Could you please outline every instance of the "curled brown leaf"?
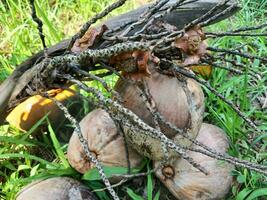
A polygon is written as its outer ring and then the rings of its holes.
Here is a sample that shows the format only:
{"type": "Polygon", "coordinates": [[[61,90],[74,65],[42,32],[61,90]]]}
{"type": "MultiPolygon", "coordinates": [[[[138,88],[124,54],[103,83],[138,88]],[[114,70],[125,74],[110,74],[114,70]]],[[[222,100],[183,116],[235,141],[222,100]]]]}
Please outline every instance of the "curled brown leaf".
{"type": "Polygon", "coordinates": [[[192,65],[194,66],[190,66],[190,69],[197,74],[201,75],[203,78],[207,80],[210,79],[210,78],[212,74],[213,69],[211,65],[192,65]]]}
{"type": "Polygon", "coordinates": [[[148,65],[150,61],[155,63],[159,62],[157,58],[155,56],[151,55],[151,51],[145,51],[135,50],[137,51],[129,52],[125,52],[118,55],[112,57],[109,62],[112,65],[116,68],[122,71],[122,74],[127,77],[133,80],[141,80],[141,78],[145,76],[149,77],[151,74],[148,68],[148,65]]]}
{"type": "Polygon", "coordinates": [[[183,53],[185,57],[182,64],[185,66],[189,65],[198,64],[201,57],[202,57],[207,54],[207,44],[205,40],[205,35],[201,28],[197,26],[196,26],[186,32],[185,33],[183,37],[179,38],[176,39],[172,45],[181,50],[183,53]]]}
{"type": "Polygon", "coordinates": [[[82,38],[76,40],[71,50],[71,51],[75,53],[79,53],[89,48],[93,47],[102,36],[105,31],[109,29],[108,28],[106,25],[102,25],[100,29],[101,30],[92,27],[88,29],[82,38]]]}

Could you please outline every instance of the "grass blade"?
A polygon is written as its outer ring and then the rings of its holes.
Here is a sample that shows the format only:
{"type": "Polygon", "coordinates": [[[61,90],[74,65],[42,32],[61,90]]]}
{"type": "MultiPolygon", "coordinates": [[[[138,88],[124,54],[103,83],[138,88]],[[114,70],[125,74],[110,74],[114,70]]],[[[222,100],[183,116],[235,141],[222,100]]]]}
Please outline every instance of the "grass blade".
{"type": "Polygon", "coordinates": [[[142,197],[134,193],[132,189],[128,188],[127,189],[127,194],[134,200],[144,200],[142,197]]]}
{"type": "Polygon", "coordinates": [[[70,167],[70,166],[67,159],[66,158],[64,153],[61,148],[61,146],[57,139],[56,135],[50,123],[49,122],[48,128],[52,142],[58,156],[60,160],[63,164],[64,167],[66,168],[70,167]]]}

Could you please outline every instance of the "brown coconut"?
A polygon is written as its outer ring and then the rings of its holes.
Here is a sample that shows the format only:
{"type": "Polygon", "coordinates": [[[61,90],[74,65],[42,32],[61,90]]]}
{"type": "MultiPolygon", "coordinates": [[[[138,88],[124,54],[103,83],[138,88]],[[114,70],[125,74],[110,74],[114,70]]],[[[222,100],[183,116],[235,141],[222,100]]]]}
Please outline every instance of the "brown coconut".
{"type": "MultiPolygon", "coordinates": [[[[156,176],[160,179],[169,190],[177,199],[186,200],[200,200],[223,199],[227,194],[231,186],[233,179],[230,173],[234,168],[231,164],[217,160],[199,153],[193,152],[187,152],[189,156],[202,166],[210,173],[206,175],[199,171],[191,165],[185,160],[181,158],[172,161],[167,165],[161,168],[156,172],[156,176]]],[[[215,150],[215,151],[225,154],[229,146],[229,143],[223,131],[219,128],[213,125],[207,124],[203,124],[197,137],[198,141],[215,150]]],[[[157,167],[160,163],[156,161],[155,166],[157,167]]],[[[192,147],[200,148],[195,145],[192,147]]]]}
{"type": "MultiPolygon", "coordinates": [[[[185,83],[182,82],[175,77],[165,75],[158,73],[151,65],[150,68],[151,76],[143,78],[147,84],[151,95],[156,105],[155,106],[159,113],[165,117],[165,119],[177,127],[186,131],[190,137],[195,138],[198,132],[202,122],[204,110],[204,95],[202,90],[198,83],[191,79],[182,77],[185,79],[185,83]]],[[[115,88],[117,92],[119,92],[122,97],[124,106],[131,110],[150,126],[154,126],[151,113],[147,109],[143,99],[141,96],[141,92],[131,83],[120,79],[116,84],[115,88]]],[[[128,140],[140,153],[149,157],[153,160],[162,160],[163,155],[159,141],[150,137],[140,134],[138,134],[125,128],[125,132],[128,140]]],[[[161,130],[167,137],[171,139],[175,137],[175,141],[186,146],[190,146],[191,142],[178,135],[171,129],[162,123],[160,121],[160,126],[161,130]]]]}
{"type": "MultiPolygon", "coordinates": [[[[81,130],[84,137],[87,142],[88,140],[88,146],[91,152],[95,155],[98,160],[103,166],[124,167],[128,167],[126,153],[125,143],[123,138],[120,134],[113,120],[112,120],[107,112],[101,109],[96,109],[83,118],[83,119],[80,123],[81,130]]],[[[89,161],[86,156],[83,150],[79,140],[77,134],[73,134],[70,140],[67,153],[69,162],[71,166],[81,173],[84,173],[93,168],[94,164],[89,161]]],[[[128,147],[130,165],[132,168],[140,166],[142,161],[142,157],[133,150],[132,148],[128,147]]]]}
{"type": "Polygon", "coordinates": [[[97,200],[97,199],[91,191],[87,187],[83,185],[79,182],[71,178],[65,177],[55,177],[57,178],[52,178],[44,180],[34,182],[22,189],[17,195],[16,200],[70,200],[97,200]]]}

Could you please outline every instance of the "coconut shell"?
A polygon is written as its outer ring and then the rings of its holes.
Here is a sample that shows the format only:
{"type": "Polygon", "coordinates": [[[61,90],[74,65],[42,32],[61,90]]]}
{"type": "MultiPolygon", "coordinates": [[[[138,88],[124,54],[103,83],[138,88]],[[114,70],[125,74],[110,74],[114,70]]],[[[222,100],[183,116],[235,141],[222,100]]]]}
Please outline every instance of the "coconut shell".
{"type": "MultiPolygon", "coordinates": [[[[198,83],[191,79],[185,78],[185,83],[179,81],[176,77],[164,75],[157,72],[150,65],[151,76],[143,78],[147,84],[151,95],[155,103],[155,106],[159,113],[165,117],[165,119],[177,127],[186,130],[191,137],[195,138],[198,132],[202,122],[204,110],[204,95],[201,88],[198,83]]],[[[116,84],[115,89],[122,97],[124,106],[131,110],[150,126],[154,127],[152,116],[146,107],[140,92],[132,83],[120,79],[116,84]]],[[[127,128],[124,127],[127,138],[134,148],[135,148],[142,154],[147,156],[153,160],[161,160],[163,156],[160,143],[159,141],[150,137],[135,133],[127,128]]],[[[174,131],[162,123],[160,122],[161,131],[169,138],[176,138],[176,142],[177,142],[186,146],[190,146],[191,142],[182,138],[182,137],[176,135],[174,131]]]]}
{"type": "MultiPolygon", "coordinates": [[[[128,167],[126,153],[125,143],[123,138],[120,134],[113,120],[112,120],[107,112],[101,109],[96,109],[83,118],[83,119],[80,123],[81,130],[84,137],[88,142],[88,146],[90,150],[96,157],[101,164],[105,166],[122,167],[128,167]]],[[[93,168],[94,164],[89,161],[86,157],[79,140],[77,134],[73,134],[70,140],[67,153],[69,162],[71,166],[81,173],[84,173],[93,168]]],[[[140,166],[142,161],[142,157],[133,150],[132,148],[128,147],[130,165],[132,168],[140,166]]]]}
{"type": "MultiPolygon", "coordinates": [[[[193,152],[187,152],[189,156],[202,166],[210,173],[206,175],[199,171],[191,165],[185,160],[181,158],[174,160],[170,161],[170,163],[161,168],[156,172],[156,176],[160,179],[169,190],[177,199],[186,200],[200,200],[223,199],[227,194],[231,186],[233,179],[230,173],[234,168],[231,164],[217,160],[199,153],[193,152]]],[[[207,124],[203,124],[197,137],[197,140],[202,143],[218,152],[222,153],[226,153],[229,143],[223,131],[219,128],[213,125],[207,124]]],[[[155,168],[161,163],[155,161],[155,168]]],[[[192,146],[196,148],[201,148],[194,145],[192,146]]]]}
{"type": "Polygon", "coordinates": [[[52,178],[44,180],[34,182],[22,189],[17,195],[16,200],[32,200],[36,199],[41,200],[97,200],[97,199],[90,190],[79,182],[71,178],[65,177],[55,177],[57,178],[52,178]]]}

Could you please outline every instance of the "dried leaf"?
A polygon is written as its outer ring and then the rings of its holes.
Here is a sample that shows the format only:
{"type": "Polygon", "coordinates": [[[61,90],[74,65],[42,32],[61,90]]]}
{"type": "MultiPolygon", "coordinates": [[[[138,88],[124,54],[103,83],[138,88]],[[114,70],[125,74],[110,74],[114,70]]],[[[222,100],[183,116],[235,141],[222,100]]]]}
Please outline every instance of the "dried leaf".
{"type": "Polygon", "coordinates": [[[148,68],[148,63],[151,61],[155,63],[159,62],[157,58],[154,56],[148,51],[144,51],[136,50],[137,51],[122,53],[120,54],[112,57],[109,62],[110,64],[116,66],[114,67],[120,70],[121,70],[123,75],[133,80],[139,80],[144,76],[150,76],[151,74],[148,68]]]}
{"type": "Polygon", "coordinates": [[[101,30],[99,30],[95,28],[89,28],[86,32],[82,38],[76,40],[71,50],[72,52],[79,53],[89,48],[94,46],[94,45],[102,36],[104,32],[108,29],[106,25],[102,25],[100,29],[101,30]]]}
{"type": "Polygon", "coordinates": [[[138,51],[134,51],[133,54],[132,53],[134,59],[136,60],[138,68],[138,73],[139,73],[150,76],[151,74],[148,69],[148,63],[150,55],[150,52],[147,51],[143,52],[145,51],[136,50],[138,51]]]}
{"type": "Polygon", "coordinates": [[[123,53],[122,53],[112,57],[109,61],[109,64],[113,65],[113,66],[119,70],[127,72],[136,72],[137,70],[137,68],[135,60],[133,59],[132,52],[125,52],[123,53]]]}
{"type": "Polygon", "coordinates": [[[195,72],[195,73],[200,75],[207,80],[208,79],[211,77],[212,73],[212,66],[208,65],[193,65],[195,66],[191,66],[190,69],[195,72]]]}
{"type": "Polygon", "coordinates": [[[181,50],[185,55],[184,54],[185,58],[184,61],[182,64],[186,66],[189,65],[198,64],[201,57],[202,57],[207,54],[207,43],[204,41],[205,37],[205,36],[201,28],[196,26],[195,26],[184,34],[184,36],[175,40],[175,41],[172,45],[181,50]]]}

